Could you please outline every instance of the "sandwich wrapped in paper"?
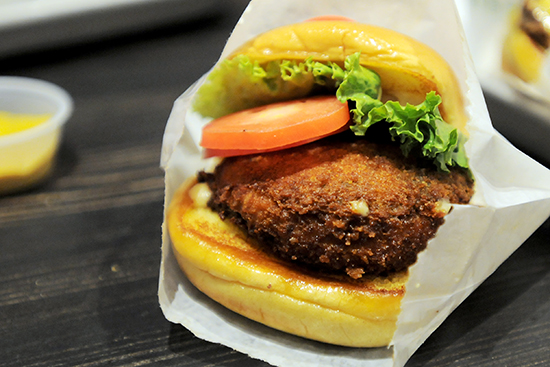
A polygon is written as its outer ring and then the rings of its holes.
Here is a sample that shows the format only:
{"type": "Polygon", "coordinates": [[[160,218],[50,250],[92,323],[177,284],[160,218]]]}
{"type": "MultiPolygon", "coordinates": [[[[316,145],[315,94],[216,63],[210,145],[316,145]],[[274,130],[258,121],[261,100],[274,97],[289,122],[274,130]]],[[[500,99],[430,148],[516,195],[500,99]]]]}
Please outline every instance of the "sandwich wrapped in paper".
{"type": "MultiPolygon", "coordinates": [[[[514,148],[492,128],[479,84],[476,78],[453,1],[388,1],[382,2],[359,0],[335,1],[308,1],[265,0],[251,2],[232,34],[219,60],[223,60],[248,41],[273,29],[329,14],[351,18],[358,22],[399,32],[432,48],[448,63],[450,72],[444,71],[445,78],[453,79],[451,91],[442,87],[437,90],[443,101],[440,105],[429,92],[422,106],[432,106],[421,120],[448,132],[450,150],[440,150],[430,158],[440,171],[466,170],[475,180],[473,196],[463,203],[445,204],[444,222],[402,279],[401,292],[396,292],[397,305],[392,304],[396,312],[388,339],[382,344],[378,341],[366,340],[363,345],[389,345],[376,348],[350,348],[313,341],[268,327],[234,313],[212,300],[192,285],[197,284],[221,303],[237,311],[255,309],[253,303],[273,298],[273,309],[297,308],[297,302],[279,294],[281,284],[273,282],[259,290],[239,280],[238,276],[249,277],[250,272],[238,270],[229,275],[213,270],[200,271],[192,267],[203,262],[222,263],[226,260],[196,251],[182,255],[178,226],[172,228],[171,238],[168,229],[173,222],[165,218],[159,291],[160,304],[167,319],[183,325],[200,338],[225,345],[274,365],[289,366],[343,365],[352,366],[402,366],[421,344],[465,298],[499,266],[550,214],[550,172],[514,148]],[[227,301],[224,292],[229,289],[228,293],[245,294],[238,302],[227,301]],[[465,108],[452,111],[463,100],[465,108]],[[455,128],[448,129],[442,118],[455,128]],[[179,266],[185,265],[187,277],[179,266]],[[215,283],[214,291],[207,285],[215,283]]],[[[202,171],[209,172],[218,160],[204,158],[206,152],[200,147],[203,127],[210,120],[207,115],[225,115],[228,111],[215,111],[220,106],[200,107],[203,100],[216,103],[215,90],[205,99],[203,87],[217,77],[213,74],[199,80],[176,101],[168,122],[163,143],[162,165],[166,173],[166,216],[179,198],[181,186],[202,171]]],[[[391,72],[395,68],[384,69],[385,63],[377,64],[374,60],[360,62],[371,66],[382,78],[382,87],[401,102],[403,89],[393,89],[391,72]]],[[[332,296],[319,295],[319,287],[311,287],[300,277],[304,289],[316,297],[308,309],[329,308],[332,296]]],[[[211,220],[207,219],[203,228],[194,229],[193,242],[208,242],[211,220]]],[[[305,333],[290,331],[309,337],[309,328],[318,326],[307,319],[309,311],[298,314],[304,317],[305,333]]],[[[430,84],[431,76],[441,71],[420,71],[426,83],[417,83],[418,89],[430,84]]],[[[353,266],[343,277],[362,278],[363,268],[353,266]]],[[[359,202],[355,209],[365,217],[376,210],[359,202]]],[[[396,50],[388,54],[423,53],[424,46],[418,45],[407,51],[396,50]]],[[[353,64],[353,59],[347,59],[333,68],[334,75],[347,74],[339,66],[353,64]]],[[[260,319],[269,319],[270,305],[266,303],[259,308],[260,319]]],[[[399,60],[400,64],[415,68],[415,58],[399,60]]],[[[333,309],[328,323],[347,313],[333,309]]],[[[268,276],[263,263],[252,271],[268,276]]],[[[291,69],[301,71],[310,67],[292,63],[291,69]]],[[[375,32],[375,28],[366,27],[356,33],[375,32]]],[[[240,240],[247,235],[231,233],[231,237],[240,240]]],[[[373,101],[374,111],[384,103],[373,101]]],[[[406,138],[396,136],[395,141],[408,142],[406,138]]],[[[349,26],[338,22],[335,27],[340,29],[349,26]]],[[[338,293],[340,288],[330,286],[329,290],[338,293]]],[[[420,148],[404,148],[405,153],[420,148]]],[[[257,91],[250,95],[257,97],[262,94],[257,91]]],[[[392,120],[387,113],[382,120],[392,120]]],[[[425,144],[421,150],[431,152],[425,144]]],[[[333,330],[326,329],[329,339],[333,330]]],[[[342,326],[344,336],[349,330],[342,326]]],[[[306,39],[297,38],[299,45],[306,39]]],[[[421,131],[426,135],[427,124],[421,131]]],[[[349,341],[337,344],[352,345],[349,341]]],[[[359,106],[359,98],[352,103],[359,106]]],[[[352,329],[359,336],[361,330],[352,329]]],[[[335,340],[341,338],[337,330],[335,340]]],[[[385,317],[378,313],[377,320],[385,317]]]]}

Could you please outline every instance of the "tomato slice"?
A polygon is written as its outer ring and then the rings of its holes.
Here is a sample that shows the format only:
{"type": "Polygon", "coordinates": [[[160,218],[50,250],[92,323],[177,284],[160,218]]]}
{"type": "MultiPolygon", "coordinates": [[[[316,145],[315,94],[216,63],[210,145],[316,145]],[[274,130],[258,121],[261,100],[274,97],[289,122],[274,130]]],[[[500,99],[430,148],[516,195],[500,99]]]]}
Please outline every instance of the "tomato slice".
{"type": "Polygon", "coordinates": [[[203,128],[201,146],[212,152],[226,151],[226,155],[231,151],[245,151],[258,152],[275,150],[297,145],[316,140],[336,132],[347,124],[350,118],[349,110],[347,104],[341,102],[334,96],[320,96],[276,103],[241,111],[221,117],[212,121],[203,128]]]}
{"type": "Polygon", "coordinates": [[[348,124],[346,124],[339,129],[330,133],[310,139],[305,140],[297,142],[292,144],[271,149],[248,149],[250,150],[242,149],[205,149],[204,156],[205,158],[218,157],[228,157],[263,153],[275,151],[292,148],[297,146],[306,144],[320,139],[325,137],[346,131],[351,131],[348,124]]]}

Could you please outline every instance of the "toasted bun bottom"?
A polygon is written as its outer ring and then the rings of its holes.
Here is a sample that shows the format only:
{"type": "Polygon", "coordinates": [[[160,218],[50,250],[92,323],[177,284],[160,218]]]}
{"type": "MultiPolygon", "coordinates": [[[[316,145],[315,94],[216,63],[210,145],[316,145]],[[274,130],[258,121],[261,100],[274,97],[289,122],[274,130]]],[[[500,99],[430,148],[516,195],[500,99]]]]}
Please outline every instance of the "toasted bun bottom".
{"type": "Polygon", "coordinates": [[[174,253],[181,268],[192,283],[205,294],[222,305],[246,317],[276,329],[313,340],[350,347],[372,347],[387,346],[393,337],[407,275],[403,273],[395,275],[390,278],[378,277],[352,283],[347,280],[313,276],[283,263],[259,250],[240,229],[230,223],[222,221],[217,214],[206,207],[204,198],[207,191],[206,185],[188,181],[177,193],[169,206],[167,222],[174,253]]]}

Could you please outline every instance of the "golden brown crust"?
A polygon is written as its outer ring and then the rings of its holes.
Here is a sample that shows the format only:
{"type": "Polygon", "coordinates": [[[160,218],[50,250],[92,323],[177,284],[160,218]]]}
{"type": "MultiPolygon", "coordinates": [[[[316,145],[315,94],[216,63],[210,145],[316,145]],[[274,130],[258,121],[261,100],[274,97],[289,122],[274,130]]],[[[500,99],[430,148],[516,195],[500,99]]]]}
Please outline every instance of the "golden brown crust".
{"type": "Polygon", "coordinates": [[[228,308],[249,318],[283,331],[311,339],[338,345],[358,347],[375,347],[388,345],[394,333],[407,276],[404,272],[388,278],[379,277],[361,280],[353,283],[342,279],[322,277],[304,273],[281,262],[262,252],[236,227],[220,220],[218,215],[202,205],[196,205],[189,195],[189,191],[194,182],[188,182],[178,191],[168,210],[168,227],[175,256],[180,266],[192,283],[208,296],[228,308]]]}
{"type": "Polygon", "coordinates": [[[278,258],[307,267],[312,267],[324,272],[335,272],[359,278],[364,274],[385,274],[405,270],[416,261],[417,254],[422,251],[444,221],[447,212],[442,206],[468,203],[473,193],[473,183],[466,170],[453,167],[450,172],[439,172],[435,166],[425,166],[411,154],[406,159],[398,145],[393,144],[375,143],[363,137],[357,138],[350,132],[336,135],[305,145],[266,154],[231,157],[220,163],[212,174],[201,174],[201,180],[207,182],[213,193],[209,206],[259,240],[267,251],[272,251],[278,258]]]}

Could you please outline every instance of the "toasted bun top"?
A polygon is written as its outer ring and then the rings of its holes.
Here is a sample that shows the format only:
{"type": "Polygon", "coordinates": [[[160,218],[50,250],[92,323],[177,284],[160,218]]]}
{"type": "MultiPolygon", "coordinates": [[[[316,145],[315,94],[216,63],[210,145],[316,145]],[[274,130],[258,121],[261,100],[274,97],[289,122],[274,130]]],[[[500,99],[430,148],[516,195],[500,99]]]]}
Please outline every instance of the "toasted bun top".
{"type": "Polygon", "coordinates": [[[360,51],[362,65],[378,73],[381,78],[384,99],[396,100],[403,104],[408,103],[417,104],[423,102],[427,92],[434,91],[442,97],[441,113],[446,121],[464,132],[466,119],[461,91],[453,71],[445,60],[430,47],[410,37],[385,28],[348,21],[334,20],[318,20],[288,25],[271,30],[256,37],[235,51],[230,57],[243,54],[260,63],[283,59],[292,60],[304,60],[310,57],[316,61],[330,61],[342,64],[346,57],[360,51]]]}

